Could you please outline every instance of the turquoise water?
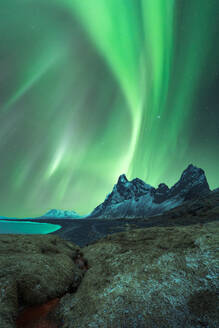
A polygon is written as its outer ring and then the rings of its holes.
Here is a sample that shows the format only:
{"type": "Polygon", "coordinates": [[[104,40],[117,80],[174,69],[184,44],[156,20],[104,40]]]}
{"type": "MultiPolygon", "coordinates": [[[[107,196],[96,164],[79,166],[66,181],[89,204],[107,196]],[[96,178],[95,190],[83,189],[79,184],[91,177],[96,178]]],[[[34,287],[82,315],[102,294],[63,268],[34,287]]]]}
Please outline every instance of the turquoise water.
{"type": "Polygon", "coordinates": [[[6,234],[10,233],[15,234],[45,234],[56,231],[57,230],[61,228],[61,227],[62,226],[58,225],[43,223],[31,222],[19,221],[21,222],[15,221],[8,221],[0,220],[0,234],[6,234]]]}

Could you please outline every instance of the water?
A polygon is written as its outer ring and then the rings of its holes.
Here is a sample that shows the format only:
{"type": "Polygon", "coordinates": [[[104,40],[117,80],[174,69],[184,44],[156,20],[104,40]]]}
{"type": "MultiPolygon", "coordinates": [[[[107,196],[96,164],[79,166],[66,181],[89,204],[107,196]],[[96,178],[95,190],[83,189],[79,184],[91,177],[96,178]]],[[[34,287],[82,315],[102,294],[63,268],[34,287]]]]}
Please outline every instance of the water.
{"type": "Polygon", "coordinates": [[[61,228],[61,226],[59,225],[49,224],[45,223],[31,222],[19,221],[21,222],[15,221],[10,221],[0,220],[0,234],[45,234],[53,232],[61,228]]]}

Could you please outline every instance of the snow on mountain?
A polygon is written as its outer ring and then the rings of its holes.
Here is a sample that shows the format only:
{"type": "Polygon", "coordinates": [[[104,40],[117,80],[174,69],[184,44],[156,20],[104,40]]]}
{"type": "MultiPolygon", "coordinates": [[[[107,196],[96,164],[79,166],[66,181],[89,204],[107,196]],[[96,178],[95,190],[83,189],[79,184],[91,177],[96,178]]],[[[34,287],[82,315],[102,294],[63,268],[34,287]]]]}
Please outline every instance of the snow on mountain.
{"type": "Polygon", "coordinates": [[[88,217],[111,218],[128,218],[145,217],[158,214],[182,204],[184,201],[189,200],[210,192],[209,186],[203,170],[190,164],[183,172],[178,182],[170,188],[164,183],[159,184],[157,189],[146,183],[140,179],[136,178],[130,181],[129,182],[125,174],[120,175],[117,184],[115,184],[111,193],[107,195],[103,203],[95,208],[88,217]]]}
{"type": "Polygon", "coordinates": [[[47,212],[47,213],[43,215],[43,217],[58,218],[81,218],[81,216],[74,211],[72,210],[64,210],[52,209],[47,212]]]}

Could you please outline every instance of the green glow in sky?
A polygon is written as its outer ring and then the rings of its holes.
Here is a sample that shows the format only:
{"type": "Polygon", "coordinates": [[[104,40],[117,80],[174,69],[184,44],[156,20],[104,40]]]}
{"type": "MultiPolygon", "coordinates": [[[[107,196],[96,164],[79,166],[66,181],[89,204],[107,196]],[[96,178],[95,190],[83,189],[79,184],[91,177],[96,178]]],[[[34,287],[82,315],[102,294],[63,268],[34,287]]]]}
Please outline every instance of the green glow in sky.
{"type": "Polygon", "coordinates": [[[189,163],[202,167],[206,172],[211,188],[218,188],[219,132],[218,93],[214,86],[218,78],[218,55],[219,49],[217,39],[219,2],[215,0],[208,1],[170,0],[32,0],[2,0],[0,6],[0,142],[1,158],[0,165],[1,185],[0,192],[1,196],[0,215],[26,217],[41,215],[51,208],[72,209],[82,214],[88,213],[101,202],[111,190],[119,175],[125,173],[129,179],[137,177],[156,187],[161,181],[171,186],[189,163]]]}

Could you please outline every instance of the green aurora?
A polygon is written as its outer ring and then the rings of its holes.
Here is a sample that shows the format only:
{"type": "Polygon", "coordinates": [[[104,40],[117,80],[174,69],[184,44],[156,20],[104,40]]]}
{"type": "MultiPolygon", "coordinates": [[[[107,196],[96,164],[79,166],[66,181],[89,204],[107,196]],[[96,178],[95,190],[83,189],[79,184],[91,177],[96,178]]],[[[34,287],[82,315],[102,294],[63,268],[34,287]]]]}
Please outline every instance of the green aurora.
{"type": "Polygon", "coordinates": [[[73,209],[80,214],[86,214],[99,204],[111,190],[119,175],[125,173],[130,180],[137,177],[156,187],[161,181],[171,186],[178,180],[182,171],[190,162],[204,169],[211,188],[219,187],[218,165],[219,161],[219,111],[218,106],[219,94],[217,88],[219,76],[218,68],[219,48],[218,42],[219,20],[219,0],[39,0],[1,0],[0,7],[0,144],[1,154],[0,167],[1,189],[0,215],[21,217],[40,216],[51,208],[73,209]]]}

